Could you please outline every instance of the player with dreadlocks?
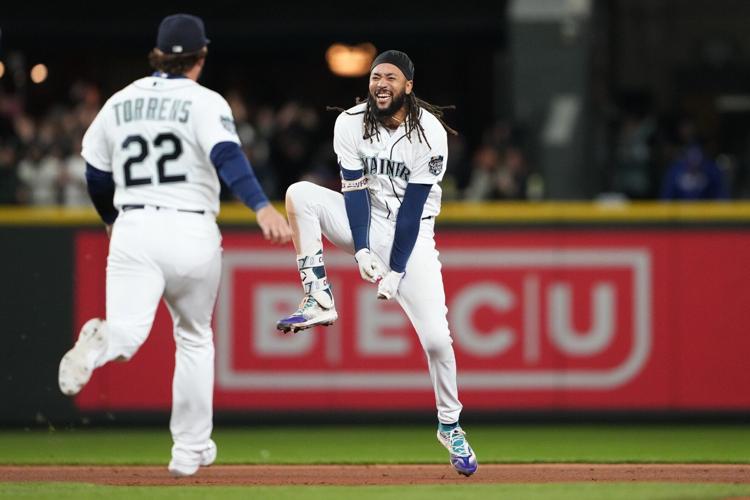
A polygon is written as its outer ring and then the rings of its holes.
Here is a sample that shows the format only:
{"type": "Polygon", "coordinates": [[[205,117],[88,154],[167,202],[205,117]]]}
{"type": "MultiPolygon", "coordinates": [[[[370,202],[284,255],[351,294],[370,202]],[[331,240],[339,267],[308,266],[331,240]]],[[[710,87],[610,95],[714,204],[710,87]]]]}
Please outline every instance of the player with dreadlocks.
{"type": "MultiPolygon", "coordinates": [[[[377,100],[370,94],[366,100],[367,106],[364,112],[364,133],[363,138],[368,139],[374,136],[379,137],[379,125],[387,126],[396,124],[398,119],[394,120],[393,116],[396,111],[403,109],[405,113],[403,120],[406,125],[406,136],[411,142],[411,134],[413,130],[417,129],[417,139],[427,141],[420,120],[421,109],[425,109],[436,117],[448,133],[457,135],[456,131],[447,125],[442,119],[445,109],[453,109],[455,106],[439,106],[433,105],[419,98],[412,92],[404,93],[381,110],[377,105],[377,100]]],[[[342,108],[332,108],[345,112],[342,108]]],[[[357,104],[363,101],[357,98],[357,104]]]]}
{"type": "Polygon", "coordinates": [[[455,357],[448,325],[442,274],[434,239],[434,221],[440,210],[442,181],[447,161],[447,132],[456,133],[442,121],[442,109],[420,100],[413,93],[414,65],[406,53],[390,50],[379,55],[371,65],[368,99],[339,114],[334,129],[334,147],[341,171],[342,188],[340,193],[306,182],[294,183],[286,192],[286,206],[305,295],[297,311],[277,322],[277,329],[296,332],[320,325],[331,325],[338,317],[323,260],[322,234],[336,246],[354,255],[363,279],[377,285],[377,299],[396,299],[412,322],[427,358],[437,406],[438,440],[449,450],[451,463],[458,473],[468,476],[477,471],[477,459],[458,422],[462,406],[458,398],[455,357]]]}

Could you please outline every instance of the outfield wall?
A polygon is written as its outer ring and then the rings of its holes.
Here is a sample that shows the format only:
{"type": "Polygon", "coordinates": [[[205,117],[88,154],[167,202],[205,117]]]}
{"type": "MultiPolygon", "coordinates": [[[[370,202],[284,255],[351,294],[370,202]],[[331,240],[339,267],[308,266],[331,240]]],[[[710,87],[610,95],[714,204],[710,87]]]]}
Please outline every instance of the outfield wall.
{"type": "MultiPolygon", "coordinates": [[[[501,412],[526,411],[750,412],[750,347],[748,301],[750,297],[750,203],[610,206],[582,204],[537,204],[452,205],[445,208],[437,230],[463,403],[471,411],[501,412]]],[[[246,210],[233,206],[223,209],[224,259],[222,286],[215,316],[217,374],[215,404],[218,412],[430,411],[434,406],[424,355],[408,320],[395,304],[375,300],[375,288],[361,280],[350,256],[331,249],[325,259],[336,294],[340,319],[335,326],[285,337],[274,330],[275,319],[296,307],[301,295],[292,249],[267,246],[246,210]]],[[[108,241],[91,212],[0,210],[2,281],[0,292],[3,334],[0,423],[76,421],[80,416],[168,411],[174,346],[168,313],[161,307],[148,342],[130,363],[110,365],[98,371],[87,388],[73,401],[60,395],[56,386],[57,362],[87,318],[104,314],[104,272],[108,241]]]]}

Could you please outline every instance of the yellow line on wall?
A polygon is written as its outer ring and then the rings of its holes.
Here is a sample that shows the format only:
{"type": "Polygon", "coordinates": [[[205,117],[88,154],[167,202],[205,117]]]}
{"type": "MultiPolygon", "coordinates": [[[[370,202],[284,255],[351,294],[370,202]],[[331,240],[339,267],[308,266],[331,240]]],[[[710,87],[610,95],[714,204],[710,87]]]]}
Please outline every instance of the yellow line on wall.
{"type": "Polygon", "coordinates": [[[506,203],[455,203],[446,205],[438,220],[445,222],[551,223],[560,222],[677,222],[681,221],[730,222],[750,221],[750,202],[712,203],[673,203],[651,202],[613,203],[578,202],[506,203]]]}
{"type": "MultiPolygon", "coordinates": [[[[478,203],[450,202],[444,204],[438,222],[473,224],[512,223],[532,224],[539,223],[600,223],[605,222],[622,223],[635,222],[658,223],[699,222],[723,222],[750,223],[750,201],[718,203],[701,202],[685,203],[638,202],[626,203],[566,202],[488,202],[478,203]]],[[[0,206],[0,225],[23,226],[47,225],[56,226],[97,225],[101,223],[93,208],[30,207],[0,206]]],[[[231,224],[243,224],[254,223],[255,217],[252,211],[238,203],[227,203],[222,206],[219,222],[231,224]]],[[[283,212],[283,203],[275,203],[276,207],[283,212]]]]}

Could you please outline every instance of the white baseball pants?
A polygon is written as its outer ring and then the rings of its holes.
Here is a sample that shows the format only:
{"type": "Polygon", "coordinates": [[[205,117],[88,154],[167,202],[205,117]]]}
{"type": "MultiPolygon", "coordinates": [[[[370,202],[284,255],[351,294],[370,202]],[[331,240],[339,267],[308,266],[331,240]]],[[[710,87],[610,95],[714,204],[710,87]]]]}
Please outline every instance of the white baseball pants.
{"type": "Polygon", "coordinates": [[[107,352],[97,361],[97,367],[117,358],[130,359],[148,337],[160,299],[164,298],[173,320],[176,348],[170,428],[174,442],[173,454],[199,452],[208,447],[212,430],[214,365],[214,350],[211,320],[219,285],[221,262],[221,236],[213,216],[148,207],[121,212],[114,224],[107,263],[106,301],[108,340],[107,352]]]}
{"type": "MultiPolygon", "coordinates": [[[[429,372],[434,390],[439,421],[446,424],[457,422],[462,408],[458,398],[455,357],[447,320],[447,310],[440,263],[434,240],[434,219],[422,220],[416,244],[410,257],[396,297],[415,329],[428,360],[429,372]]],[[[309,182],[298,182],[289,187],[286,194],[287,213],[295,235],[298,255],[315,255],[322,247],[322,235],[340,249],[353,254],[353,241],[342,194],[309,182]]],[[[371,218],[370,237],[371,251],[378,257],[382,264],[390,262],[390,254],[395,232],[395,221],[374,213],[371,218]]],[[[389,269],[387,265],[383,265],[383,269],[389,269]]]]}

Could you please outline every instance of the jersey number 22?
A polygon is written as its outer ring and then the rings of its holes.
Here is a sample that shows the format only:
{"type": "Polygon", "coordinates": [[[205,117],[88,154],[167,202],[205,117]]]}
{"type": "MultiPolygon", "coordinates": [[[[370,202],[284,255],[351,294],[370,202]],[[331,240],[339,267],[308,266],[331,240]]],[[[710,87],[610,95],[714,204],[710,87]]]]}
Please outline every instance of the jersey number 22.
{"type": "MultiPolygon", "coordinates": [[[[171,152],[164,152],[156,161],[159,184],[181,182],[186,180],[186,175],[167,175],[165,171],[166,162],[178,159],[182,153],[182,145],[180,139],[175,135],[171,133],[163,133],[156,136],[153,142],[153,146],[160,149],[168,143],[172,144],[171,152]]],[[[139,135],[131,135],[126,138],[122,144],[122,149],[127,149],[134,143],[138,145],[141,150],[134,156],[129,157],[123,165],[124,173],[124,182],[126,187],[141,185],[146,185],[154,183],[151,177],[133,177],[132,170],[132,166],[142,162],[146,159],[149,154],[149,146],[147,140],[143,137],[139,135]]]]}

